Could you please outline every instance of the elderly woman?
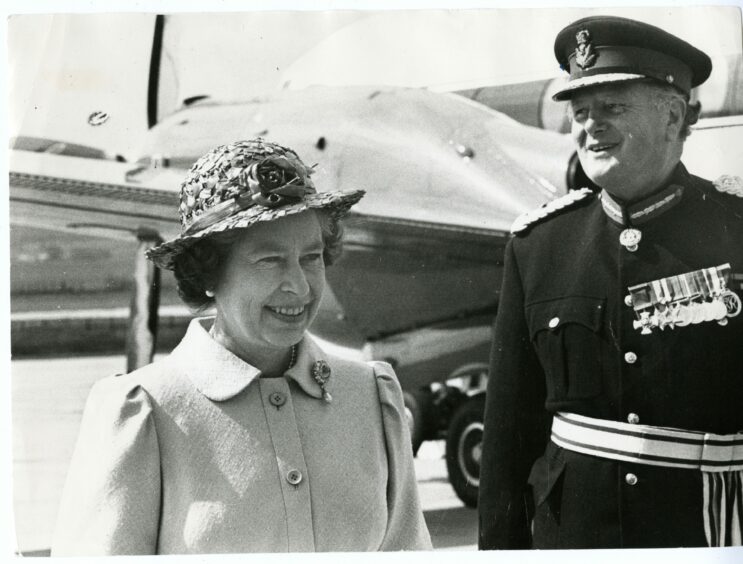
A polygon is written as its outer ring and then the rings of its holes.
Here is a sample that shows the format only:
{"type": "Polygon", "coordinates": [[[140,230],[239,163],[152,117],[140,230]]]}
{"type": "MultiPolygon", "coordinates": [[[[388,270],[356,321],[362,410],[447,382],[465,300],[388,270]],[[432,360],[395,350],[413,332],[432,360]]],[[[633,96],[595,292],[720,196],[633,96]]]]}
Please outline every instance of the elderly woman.
{"type": "Polygon", "coordinates": [[[181,236],[150,250],[148,257],[161,267],[174,270],[182,299],[199,310],[213,306],[216,317],[193,319],[184,338],[168,357],[127,375],[106,378],[95,384],[89,396],[63,496],[52,552],[57,555],[221,553],[232,552],[421,550],[432,548],[419,503],[401,389],[390,366],[382,362],[360,363],[326,354],[306,333],[319,307],[325,283],[324,271],[340,250],[339,218],[364,195],[362,191],[316,193],[310,178],[311,172],[289,148],[257,139],[219,147],[195,162],[181,188],[181,236]]]}

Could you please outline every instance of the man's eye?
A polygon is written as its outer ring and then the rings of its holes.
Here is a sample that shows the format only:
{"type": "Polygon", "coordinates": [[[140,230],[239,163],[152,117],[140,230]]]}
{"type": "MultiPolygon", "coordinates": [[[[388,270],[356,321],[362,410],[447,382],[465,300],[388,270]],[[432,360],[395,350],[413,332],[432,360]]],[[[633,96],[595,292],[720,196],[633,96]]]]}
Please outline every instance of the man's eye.
{"type": "Polygon", "coordinates": [[[277,256],[267,256],[269,257],[264,257],[260,258],[257,262],[257,264],[262,265],[268,266],[278,264],[281,260],[281,258],[277,256]]]}
{"type": "Polygon", "coordinates": [[[323,261],[323,256],[322,252],[318,252],[316,253],[312,253],[308,254],[303,257],[303,261],[306,263],[313,264],[323,261]]]}
{"type": "Polygon", "coordinates": [[[587,112],[586,110],[582,108],[577,108],[579,109],[573,109],[572,112],[572,118],[577,121],[583,121],[586,117],[587,112]]]}
{"type": "Polygon", "coordinates": [[[620,103],[607,103],[606,106],[607,110],[615,114],[623,112],[625,108],[625,105],[620,103]]]}

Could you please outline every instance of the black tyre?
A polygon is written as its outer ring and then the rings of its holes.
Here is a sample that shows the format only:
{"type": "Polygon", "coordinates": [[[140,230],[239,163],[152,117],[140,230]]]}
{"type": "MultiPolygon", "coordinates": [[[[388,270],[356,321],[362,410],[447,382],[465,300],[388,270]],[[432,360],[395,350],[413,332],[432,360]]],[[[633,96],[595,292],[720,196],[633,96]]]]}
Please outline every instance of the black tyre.
{"type": "Polygon", "coordinates": [[[463,403],[455,412],[450,422],[447,433],[446,446],[446,456],[447,468],[450,482],[457,495],[465,505],[476,508],[478,495],[484,409],[484,396],[478,396],[463,403]]]}
{"type": "Polygon", "coordinates": [[[431,401],[430,392],[423,390],[415,390],[413,391],[404,391],[403,396],[409,427],[411,438],[413,454],[415,457],[426,435],[427,415],[431,401]]]}

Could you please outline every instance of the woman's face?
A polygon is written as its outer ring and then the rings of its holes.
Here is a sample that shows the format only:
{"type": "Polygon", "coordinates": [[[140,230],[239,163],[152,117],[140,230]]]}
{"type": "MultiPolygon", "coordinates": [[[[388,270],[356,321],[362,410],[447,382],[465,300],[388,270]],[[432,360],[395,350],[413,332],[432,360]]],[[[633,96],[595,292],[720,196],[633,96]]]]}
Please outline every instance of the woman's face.
{"type": "Polygon", "coordinates": [[[244,351],[250,354],[271,354],[299,342],[316,315],[325,285],[325,268],[323,258],[324,245],[319,219],[315,211],[311,210],[269,222],[256,224],[243,231],[231,248],[214,291],[216,310],[215,330],[228,339],[228,347],[235,352],[244,351]]]}

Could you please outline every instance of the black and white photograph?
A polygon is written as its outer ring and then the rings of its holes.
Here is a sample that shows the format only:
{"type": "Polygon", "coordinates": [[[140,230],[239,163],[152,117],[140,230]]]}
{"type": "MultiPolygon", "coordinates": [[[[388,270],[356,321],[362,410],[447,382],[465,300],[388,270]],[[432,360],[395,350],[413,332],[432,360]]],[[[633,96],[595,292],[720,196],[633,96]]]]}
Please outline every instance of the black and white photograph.
{"type": "Polygon", "coordinates": [[[740,3],[566,4],[326,2],[292,2],[12,3],[6,10],[7,170],[7,349],[5,557],[193,556],[218,562],[235,555],[356,558],[486,562],[666,561],[730,563],[743,560],[743,16],[740,3]]]}

